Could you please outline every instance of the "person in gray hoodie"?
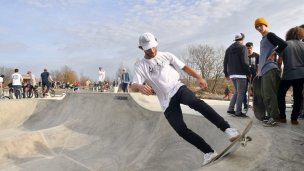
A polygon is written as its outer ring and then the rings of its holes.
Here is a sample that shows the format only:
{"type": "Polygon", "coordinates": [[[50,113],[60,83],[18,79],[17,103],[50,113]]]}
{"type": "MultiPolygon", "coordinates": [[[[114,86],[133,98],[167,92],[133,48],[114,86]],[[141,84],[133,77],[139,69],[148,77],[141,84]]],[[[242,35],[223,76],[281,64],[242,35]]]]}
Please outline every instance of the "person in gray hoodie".
{"type": "Polygon", "coordinates": [[[242,104],[246,90],[247,78],[250,74],[249,66],[249,62],[246,48],[243,44],[243,43],[245,36],[243,33],[241,33],[235,36],[235,42],[226,49],[224,60],[224,71],[225,77],[228,81],[232,80],[234,86],[235,92],[230,102],[227,113],[235,116],[242,117],[247,117],[246,113],[242,113],[242,104]]]}
{"type": "Polygon", "coordinates": [[[286,34],[286,41],[288,45],[280,54],[280,58],[282,58],[284,66],[282,78],[280,82],[278,94],[278,102],[280,113],[280,121],[286,124],[286,116],[285,112],[286,108],[286,104],[285,97],[288,89],[292,86],[293,90],[293,94],[294,102],[292,111],[291,116],[291,123],[297,126],[298,122],[297,120],[300,113],[301,104],[302,100],[302,94],[304,79],[304,42],[302,41],[304,38],[304,29],[300,27],[292,27],[286,34]]]}

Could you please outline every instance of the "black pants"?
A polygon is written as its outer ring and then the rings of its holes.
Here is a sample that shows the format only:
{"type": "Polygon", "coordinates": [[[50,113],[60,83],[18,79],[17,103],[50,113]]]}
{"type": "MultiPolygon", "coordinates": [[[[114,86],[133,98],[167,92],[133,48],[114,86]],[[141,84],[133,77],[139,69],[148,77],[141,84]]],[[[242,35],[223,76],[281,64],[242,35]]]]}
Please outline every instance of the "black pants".
{"type": "Polygon", "coordinates": [[[281,80],[279,85],[278,96],[278,104],[280,112],[280,118],[285,120],[286,116],[285,112],[286,108],[286,102],[285,97],[287,92],[291,85],[293,88],[293,96],[294,102],[292,111],[291,116],[291,120],[297,120],[300,113],[300,110],[303,96],[302,94],[304,79],[297,79],[295,80],[281,80]]]}
{"type": "Polygon", "coordinates": [[[197,98],[192,91],[189,90],[186,86],[182,86],[178,91],[171,99],[168,107],[164,112],[166,117],[170,124],[173,128],[180,136],[193,145],[205,153],[213,152],[214,151],[203,139],[203,138],[198,135],[188,128],[183,119],[182,111],[180,105],[181,104],[187,105],[191,108],[199,112],[206,118],[215,125],[223,131],[224,131],[231,126],[213,109],[207,104],[203,101],[197,98]]]}
{"type": "Polygon", "coordinates": [[[44,96],[47,92],[48,93],[49,90],[51,85],[50,84],[49,82],[42,82],[42,88],[43,92],[42,90],[43,94],[44,96]],[[46,91],[45,89],[46,86],[46,91]]]}
{"type": "Polygon", "coordinates": [[[122,83],[122,88],[123,92],[128,92],[128,84],[130,83],[122,83]]]}

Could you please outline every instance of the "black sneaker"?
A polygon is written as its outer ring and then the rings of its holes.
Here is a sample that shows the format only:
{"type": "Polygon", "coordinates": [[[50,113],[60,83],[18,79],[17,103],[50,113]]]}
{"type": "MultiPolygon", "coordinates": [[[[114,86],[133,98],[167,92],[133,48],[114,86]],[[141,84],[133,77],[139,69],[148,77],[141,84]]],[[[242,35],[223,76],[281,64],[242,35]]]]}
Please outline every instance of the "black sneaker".
{"type": "Polygon", "coordinates": [[[248,105],[246,104],[244,104],[244,110],[247,111],[248,109],[248,105]]]}
{"type": "Polygon", "coordinates": [[[304,113],[301,113],[298,118],[299,119],[304,119],[304,113]]]}
{"type": "Polygon", "coordinates": [[[248,117],[246,114],[241,112],[242,113],[236,114],[235,115],[236,117],[240,117],[244,118],[248,117]]]}
{"type": "Polygon", "coordinates": [[[228,111],[226,112],[230,115],[235,115],[235,111],[228,111]]]}
{"type": "Polygon", "coordinates": [[[269,116],[264,116],[262,119],[263,123],[267,123],[270,118],[269,116]]]}
{"type": "Polygon", "coordinates": [[[273,127],[278,126],[278,122],[274,122],[276,121],[272,118],[271,117],[268,121],[263,124],[263,126],[268,127],[273,127]]]}

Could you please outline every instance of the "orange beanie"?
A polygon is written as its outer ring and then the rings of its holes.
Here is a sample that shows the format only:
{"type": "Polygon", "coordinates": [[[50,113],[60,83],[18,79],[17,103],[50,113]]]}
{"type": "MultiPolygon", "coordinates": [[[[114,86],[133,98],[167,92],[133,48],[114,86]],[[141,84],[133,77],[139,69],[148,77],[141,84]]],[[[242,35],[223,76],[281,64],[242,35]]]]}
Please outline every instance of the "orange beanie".
{"type": "Polygon", "coordinates": [[[264,24],[267,28],[269,24],[268,22],[265,18],[261,17],[259,19],[258,17],[255,21],[255,26],[254,24],[255,28],[258,24],[264,24]]]}

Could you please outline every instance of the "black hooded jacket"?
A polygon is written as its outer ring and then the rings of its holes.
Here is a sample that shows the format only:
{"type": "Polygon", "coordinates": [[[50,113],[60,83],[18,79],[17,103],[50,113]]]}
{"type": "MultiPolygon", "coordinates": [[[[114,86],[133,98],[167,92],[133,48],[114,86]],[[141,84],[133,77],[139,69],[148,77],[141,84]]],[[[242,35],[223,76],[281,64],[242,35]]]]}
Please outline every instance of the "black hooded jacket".
{"type": "Polygon", "coordinates": [[[250,75],[249,66],[249,62],[246,47],[239,42],[237,40],[236,42],[229,46],[226,51],[225,53],[224,62],[224,71],[225,77],[227,77],[231,75],[250,75]]]}

